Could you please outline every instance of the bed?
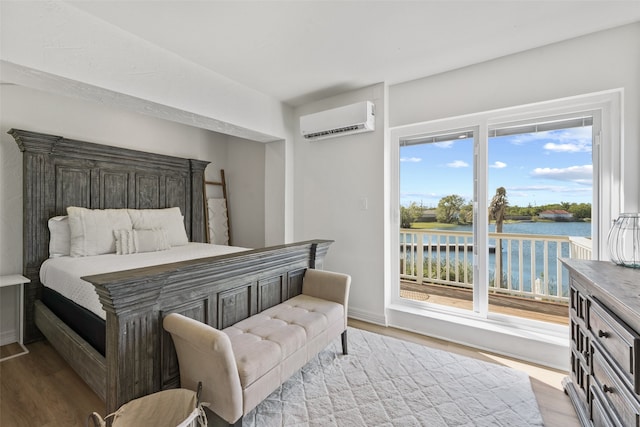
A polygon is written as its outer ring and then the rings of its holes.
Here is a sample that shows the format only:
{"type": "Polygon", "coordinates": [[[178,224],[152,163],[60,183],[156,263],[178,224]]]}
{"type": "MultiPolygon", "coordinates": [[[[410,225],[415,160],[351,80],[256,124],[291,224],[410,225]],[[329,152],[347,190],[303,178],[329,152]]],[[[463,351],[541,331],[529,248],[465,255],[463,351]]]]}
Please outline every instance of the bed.
{"type": "Polygon", "coordinates": [[[86,270],[80,278],[95,287],[104,318],[93,312],[97,324],[103,322],[104,348],[100,349],[62,319],[72,309],[50,309],[51,294],[66,304],[65,297],[41,284],[41,267],[50,255],[49,219],[67,214],[68,206],[95,210],[148,210],[179,209],[188,241],[192,243],[206,242],[204,170],[208,162],[114,147],[12,128],[11,133],[23,153],[23,190],[24,218],[23,274],[32,281],[25,287],[24,310],[24,338],[26,343],[46,338],[85,381],[105,402],[107,414],[130,400],[153,392],[179,386],[179,374],[176,355],[170,337],[162,328],[162,320],[168,313],[177,312],[221,329],[301,293],[302,278],[307,268],[321,268],[331,240],[315,240],[256,249],[232,248],[226,253],[175,260],[162,258],[161,264],[132,267],[118,261],[118,271],[86,270]]]}

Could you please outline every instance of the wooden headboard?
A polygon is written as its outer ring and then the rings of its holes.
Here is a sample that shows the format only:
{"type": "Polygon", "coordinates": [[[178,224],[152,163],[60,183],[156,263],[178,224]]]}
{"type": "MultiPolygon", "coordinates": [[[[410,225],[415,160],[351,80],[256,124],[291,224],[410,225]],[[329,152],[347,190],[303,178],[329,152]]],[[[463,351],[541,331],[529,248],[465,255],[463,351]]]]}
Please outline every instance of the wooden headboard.
{"type": "Polygon", "coordinates": [[[49,240],[48,219],[57,215],[66,215],[67,206],[76,206],[96,209],[119,208],[161,208],[179,206],[184,216],[185,227],[191,242],[206,242],[204,183],[204,170],[209,162],[150,153],[92,143],[12,128],[8,133],[13,136],[23,154],[23,199],[24,207],[23,230],[23,274],[32,281],[25,287],[24,328],[24,339],[27,343],[43,337],[35,325],[33,308],[35,300],[40,298],[41,288],[39,270],[42,263],[49,255],[49,240]]]}

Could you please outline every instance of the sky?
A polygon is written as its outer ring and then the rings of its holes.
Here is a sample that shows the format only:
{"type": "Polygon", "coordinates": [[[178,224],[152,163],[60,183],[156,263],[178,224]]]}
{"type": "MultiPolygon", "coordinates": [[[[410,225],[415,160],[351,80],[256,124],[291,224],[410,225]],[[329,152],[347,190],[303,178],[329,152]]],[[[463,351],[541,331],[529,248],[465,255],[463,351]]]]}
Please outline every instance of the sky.
{"type": "MultiPolygon", "coordinates": [[[[510,206],[538,206],[560,202],[579,203],[592,203],[592,126],[489,138],[489,168],[489,200],[499,186],[505,187],[510,206]]],[[[468,203],[473,197],[473,140],[469,138],[440,143],[425,143],[400,148],[400,205],[407,206],[413,201],[426,207],[436,207],[442,197],[453,194],[461,195],[468,203]]]]}

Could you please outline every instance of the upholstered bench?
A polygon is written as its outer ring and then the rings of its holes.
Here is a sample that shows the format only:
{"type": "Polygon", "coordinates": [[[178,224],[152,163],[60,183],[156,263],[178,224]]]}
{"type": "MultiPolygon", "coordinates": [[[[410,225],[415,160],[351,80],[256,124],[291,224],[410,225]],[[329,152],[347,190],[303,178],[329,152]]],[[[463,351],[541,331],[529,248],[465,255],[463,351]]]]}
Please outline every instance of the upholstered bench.
{"type": "Polygon", "coordinates": [[[194,389],[201,380],[203,385],[202,401],[210,403],[210,409],[220,418],[230,425],[241,426],[243,417],[330,343],[342,333],[342,352],[347,355],[347,311],[350,282],[350,276],[338,273],[308,269],[304,275],[302,294],[292,298],[235,324],[221,331],[200,322],[175,313],[167,315],[163,322],[164,328],[171,333],[178,357],[182,388],[194,389]]]}

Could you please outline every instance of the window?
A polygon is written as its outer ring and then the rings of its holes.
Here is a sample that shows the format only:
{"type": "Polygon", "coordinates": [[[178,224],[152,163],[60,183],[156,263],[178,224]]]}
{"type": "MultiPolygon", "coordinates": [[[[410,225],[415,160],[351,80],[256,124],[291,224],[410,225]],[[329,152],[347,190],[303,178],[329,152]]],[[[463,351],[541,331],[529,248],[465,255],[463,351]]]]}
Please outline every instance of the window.
{"type": "Polygon", "coordinates": [[[471,315],[478,318],[507,319],[503,316],[524,316],[535,321],[566,323],[567,277],[556,258],[567,256],[579,256],[600,259],[604,253],[602,246],[612,218],[616,218],[620,204],[620,163],[619,92],[599,94],[402,127],[391,131],[392,163],[392,178],[397,180],[391,199],[398,211],[398,223],[388,240],[400,263],[390,265],[392,281],[390,291],[392,303],[424,309],[471,315]],[[520,228],[559,230],[555,232],[515,232],[511,221],[518,213],[524,218],[539,220],[537,224],[520,222],[520,228]],[[526,315],[532,308],[545,303],[560,305],[558,316],[526,315]],[[571,218],[581,219],[575,232],[566,221],[571,218]],[[494,301],[511,297],[505,310],[494,301]],[[571,245],[579,244],[590,247],[576,253],[571,245]],[[505,199],[510,217],[505,227],[505,199]],[[523,183],[524,177],[530,181],[528,186],[523,183]],[[568,236],[579,237],[574,243],[568,236]]]}

